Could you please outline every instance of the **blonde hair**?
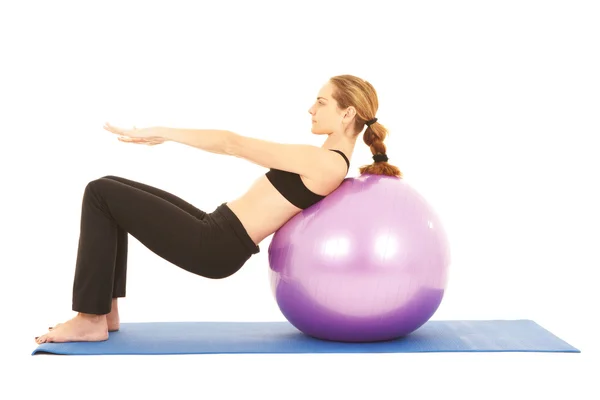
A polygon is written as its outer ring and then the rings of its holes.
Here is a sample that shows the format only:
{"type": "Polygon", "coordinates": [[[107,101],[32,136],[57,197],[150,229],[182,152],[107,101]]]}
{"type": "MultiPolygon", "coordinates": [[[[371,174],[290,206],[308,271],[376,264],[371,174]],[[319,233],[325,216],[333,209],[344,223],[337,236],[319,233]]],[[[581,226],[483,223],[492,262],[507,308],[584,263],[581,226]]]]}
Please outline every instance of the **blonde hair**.
{"type": "MultiPolygon", "coordinates": [[[[337,102],[340,109],[344,109],[348,107],[353,106],[356,110],[354,130],[359,133],[363,130],[366,122],[375,118],[376,113],[378,109],[378,102],[377,93],[373,86],[367,81],[352,75],[338,75],[329,79],[334,87],[332,96],[337,102]]],[[[367,128],[364,133],[363,138],[364,143],[369,146],[373,155],[380,153],[385,154],[387,149],[384,143],[384,141],[388,134],[388,130],[383,125],[376,121],[367,128]]],[[[399,168],[385,161],[381,161],[370,164],[361,166],[359,170],[361,174],[367,174],[384,175],[402,177],[402,174],[399,168]]]]}

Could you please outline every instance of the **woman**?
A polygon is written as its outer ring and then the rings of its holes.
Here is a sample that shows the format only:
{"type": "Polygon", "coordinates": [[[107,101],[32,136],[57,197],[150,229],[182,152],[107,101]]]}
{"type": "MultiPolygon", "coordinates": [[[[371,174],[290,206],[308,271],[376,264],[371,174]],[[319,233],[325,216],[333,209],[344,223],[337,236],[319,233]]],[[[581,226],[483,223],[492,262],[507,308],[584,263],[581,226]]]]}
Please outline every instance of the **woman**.
{"type": "Polygon", "coordinates": [[[256,180],[246,193],[237,199],[222,204],[210,213],[206,213],[172,194],[144,184],[113,176],[106,176],[91,182],[85,188],[82,205],[81,228],[74,280],[72,308],[77,314],[73,319],[49,329],[48,333],[36,338],[36,342],[101,341],[108,339],[109,332],[119,330],[118,298],[125,296],[128,233],[132,235],[152,251],[166,260],[194,274],[213,279],[225,278],[237,272],[253,254],[258,253],[261,241],[275,232],[298,212],[314,204],[335,190],[346,179],[356,139],[366,124],[363,139],[374,155],[374,163],[360,168],[361,173],[402,176],[398,168],[387,163],[386,148],[383,142],[388,132],[375,118],[378,102],[376,91],[370,83],[351,75],[339,75],[331,78],[320,90],[315,103],[308,110],[312,117],[312,134],[328,136],[322,146],[282,144],[242,136],[229,131],[156,128],[125,130],[107,124],[104,129],[119,135],[122,142],[153,145],[172,140],[210,152],[239,157],[270,169],[265,175],[256,180]]]}

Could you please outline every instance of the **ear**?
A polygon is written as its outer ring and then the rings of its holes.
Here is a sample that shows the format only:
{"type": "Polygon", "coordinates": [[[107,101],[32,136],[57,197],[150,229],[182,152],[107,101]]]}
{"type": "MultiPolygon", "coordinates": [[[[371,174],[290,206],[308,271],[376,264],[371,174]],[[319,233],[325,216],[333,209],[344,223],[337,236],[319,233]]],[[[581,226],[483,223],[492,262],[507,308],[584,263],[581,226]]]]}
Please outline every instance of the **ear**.
{"type": "Polygon", "coordinates": [[[344,119],[348,121],[349,122],[356,114],[356,109],[352,106],[351,106],[347,108],[344,114],[344,119]]]}

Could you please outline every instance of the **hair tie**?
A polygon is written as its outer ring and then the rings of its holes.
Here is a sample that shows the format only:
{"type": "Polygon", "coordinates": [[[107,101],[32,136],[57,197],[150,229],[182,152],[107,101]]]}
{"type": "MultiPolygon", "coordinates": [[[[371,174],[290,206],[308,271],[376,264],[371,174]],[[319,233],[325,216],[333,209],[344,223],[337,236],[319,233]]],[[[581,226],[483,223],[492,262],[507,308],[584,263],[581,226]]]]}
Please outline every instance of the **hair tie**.
{"type": "Polygon", "coordinates": [[[373,156],[373,160],[376,162],[387,162],[388,160],[388,158],[386,154],[382,153],[378,153],[373,156]]]}
{"type": "Polygon", "coordinates": [[[365,123],[367,126],[368,127],[376,122],[377,122],[378,119],[377,118],[373,118],[373,119],[366,121],[365,123]]]}

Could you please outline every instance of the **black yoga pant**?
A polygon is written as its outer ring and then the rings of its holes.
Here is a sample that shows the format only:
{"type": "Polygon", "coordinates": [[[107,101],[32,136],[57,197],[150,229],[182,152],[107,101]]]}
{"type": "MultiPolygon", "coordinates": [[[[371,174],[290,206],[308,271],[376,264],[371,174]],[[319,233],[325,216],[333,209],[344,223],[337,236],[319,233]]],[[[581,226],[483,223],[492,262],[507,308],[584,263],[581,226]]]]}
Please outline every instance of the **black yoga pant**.
{"type": "Polygon", "coordinates": [[[111,309],[111,299],[119,297],[125,297],[128,241],[128,234],[132,235],[154,253],[173,264],[190,272],[207,278],[218,279],[227,277],[238,271],[252,255],[260,251],[234,213],[223,203],[210,213],[201,210],[172,194],[145,184],[114,176],[105,176],[89,183],[85,189],[82,202],[80,233],[73,287],[72,307],[74,311],[93,314],[108,314],[111,309]]]}

